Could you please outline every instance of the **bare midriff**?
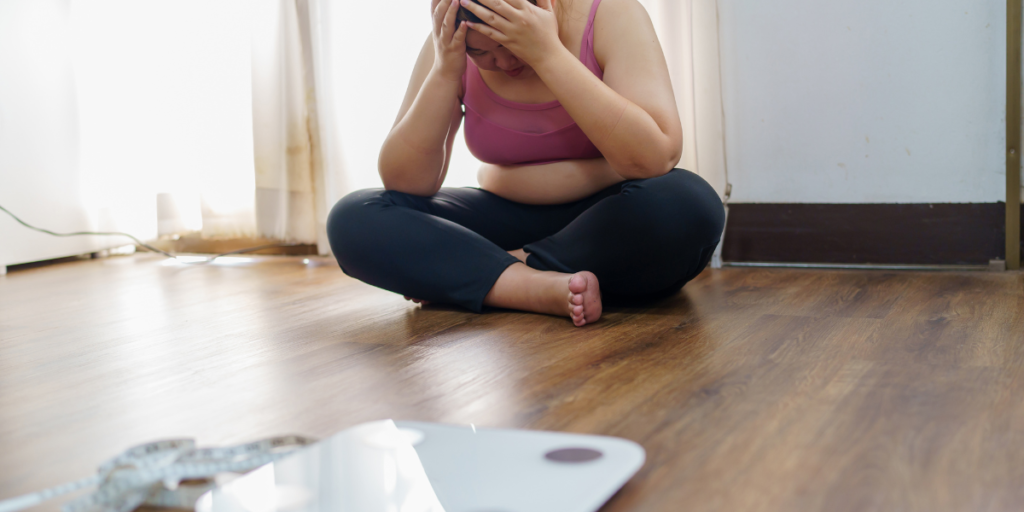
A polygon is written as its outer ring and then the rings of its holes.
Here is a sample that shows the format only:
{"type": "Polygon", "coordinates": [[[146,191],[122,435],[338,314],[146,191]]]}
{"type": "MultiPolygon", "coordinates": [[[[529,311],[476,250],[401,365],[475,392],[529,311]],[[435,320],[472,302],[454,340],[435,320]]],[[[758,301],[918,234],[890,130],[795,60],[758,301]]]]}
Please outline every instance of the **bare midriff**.
{"type": "Polygon", "coordinates": [[[602,158],[580,160],[569,160],[533,165],[498,165],[486,163],[482,164],[478,173],[478,178],[481,188],[509,200],[529,204],[562,204],[585,198],[601,190],[624,180],[621,176],[614,172],[606,159],[602,158]]]}

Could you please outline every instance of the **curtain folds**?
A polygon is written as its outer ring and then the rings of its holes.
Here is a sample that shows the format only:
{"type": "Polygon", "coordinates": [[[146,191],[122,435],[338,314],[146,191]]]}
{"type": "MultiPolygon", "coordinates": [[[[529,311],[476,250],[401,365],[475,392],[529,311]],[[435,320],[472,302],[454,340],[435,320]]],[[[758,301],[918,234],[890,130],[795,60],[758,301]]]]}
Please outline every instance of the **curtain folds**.
{"type": "Polygon", "coordinates": [[[309,42],[307,30],[300,29],[299,14],[295,0],[262,0],[252,2],[252,87],[256,230],[261,237],[307,243],[316,243],[315,198],[315,148],[311,133],[317,130],[309,121],[311,112],[315,110],[315,95],[312,81],[306,71],[309,42]]]}
{"type": "Polygon", "coordinates": [[[322,41],[329,26],[324,12],[329,6],[317,0],[255,0],[251,3],[253,139],[254,143],[256,226],[259,237],[319,245],[321,254],[329,251],[326,235],[326,217],[330,207],[341,197],[343,191],[334,122],[329,110],[325,116],[319,113],[333,103],[330,52],[322,41]]]}
{"type": "Polygon", "coordinates": [[[698,173],[714,186],[721,196],[725,194],[727,177],[723,103],[718,45],[719,37],[716,0],[640,0],[650,15],[667,61],[684,132],[684,150],[679,166],[698,173]]]}
{"type": "Polygon", "coordinates": [[[317,91],[330,91],[328,56],[320,42],[326,27],[319,0],[180,0],[176,2],[138,2],[131,0],[71,0],[69,24],[80,139],[81,196],[89,212],[95,211],[100,229],[129,231],[141,237],[200,234],[209,239],[265,239],[314,244],[327,251],[325,224],[328,209],[341,195],[333,113],[318,116],[319,104],[330,104],[331,97],[317,91]],[[326,148],[321,142],[321,133],[329,134],[326,148]]]}

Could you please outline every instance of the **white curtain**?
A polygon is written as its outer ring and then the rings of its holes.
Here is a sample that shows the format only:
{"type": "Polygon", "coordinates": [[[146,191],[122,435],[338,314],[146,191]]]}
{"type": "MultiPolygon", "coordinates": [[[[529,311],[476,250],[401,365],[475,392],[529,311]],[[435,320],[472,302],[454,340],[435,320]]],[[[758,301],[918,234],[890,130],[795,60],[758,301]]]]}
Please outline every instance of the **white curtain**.
{"type": "Polygon", "coordinates": [[[327,252],[325,222],[328,209],[341,195],[338,149],[331,116],[318,116],[318,106],[331,98],[318,98],[318,91],[331,88],[316,71],[329,59],[321,45],[322,19],[318,0],[72,0],[71,17],[75,85],[78,98],[83,201],[104,229],[129,231],[145,239],[158,234],[157,205],[173,218],[160,218],[161,234],[196,231],[209,238],[265,238],[318,245],[327,252]],[[330,135],[325,148],[320,142],[322,133],[330,135]]]}
{"type": "Polygon", "coordinates": [[[727,185],[726,141],[724,134],[724,115],[720,68],[717,0],[640,0],[651,16],[666,58],[672,80],[684,132],[684,150],[679,166],[700,174],[724,197],[727,185]]]}
{"type": "Polygon", "coordinates": [[[255,169],[255,211],[257,232],[261,237],[307,243],[324,242],[318,239],[317,213],[325,211],[326,196],[318,191],[317,183],[323,183],[324,169],[320,151],[315,71],[312,43],[309,4],[299,0],[252,0],[248,6],[251,16],[253,133],[255,169]]]}

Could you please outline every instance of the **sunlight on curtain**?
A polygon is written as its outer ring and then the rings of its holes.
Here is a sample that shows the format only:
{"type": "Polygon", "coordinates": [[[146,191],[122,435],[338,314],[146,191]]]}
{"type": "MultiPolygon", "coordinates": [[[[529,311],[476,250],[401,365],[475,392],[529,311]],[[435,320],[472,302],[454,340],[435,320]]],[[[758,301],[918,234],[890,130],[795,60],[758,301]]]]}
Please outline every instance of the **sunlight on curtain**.
{"type": "Polygon", "coordinates": [[[264,238],[311,243],[317,242],[315,212],[314,163],[308,100],[312,100],[313,84],[307,81],[303,40],[295,0],[250,0],[247,7],[251,13],[253,126],[255,156],[256,210],[257,232],[264,238]]]}
{"type": "Polygon", "coordinates": [[[189,229],[202,229],[206,235],[235,237],[255,235],[251,83],[248,28],[244,20],[246,0],[188,0],[139,2],[135,0],[71,0],[71,32],[79,117],[83,202],[99,214],[99,228],[125,230],[144,238],[155,237],[157,193],[171,193],[181,202],[184,219],[189,229]],[[202,221],[196,207],[202,202],[202,221]]]}
{"type": "Polygon", "coordinates": [[[330,43],[332,34],[331,17],[331,7],[345,7],[327,0],[297,0],[300,20],[306,20],[308,24],[299,26],[304,32],[303,41],[309,44],[303,58],[306,64],[307,100],[311,141],[315,148],[312,161],[315,196],[314,200],[318,250],[320,254],[330,254],[330,248],[326,230],[326,221],[330,210],[345,194],[349,188],[345,162],[338,133],[340,121],[336,116],[336,107],[339,97],[339,85],[346,77],[343,72],[338,78],[334,50],[330,43]],[[307,94],[311,87],[313,95],[307,94]]]}

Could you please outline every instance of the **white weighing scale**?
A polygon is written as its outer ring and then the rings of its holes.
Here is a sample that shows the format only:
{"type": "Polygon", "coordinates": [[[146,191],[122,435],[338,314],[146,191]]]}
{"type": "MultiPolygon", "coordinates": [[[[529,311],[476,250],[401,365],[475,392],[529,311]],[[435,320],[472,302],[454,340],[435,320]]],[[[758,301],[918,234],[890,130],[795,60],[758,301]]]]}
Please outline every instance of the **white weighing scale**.
{"type": "Polygon", "coordinates": [[[386,420],[359,425],[242,476],[203,495],[196,504],[196,512],[595,512],[639,470],[645,459],[644,449],[632,441],[610,437],[535,431],[493,429],[386,420]]]}

